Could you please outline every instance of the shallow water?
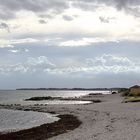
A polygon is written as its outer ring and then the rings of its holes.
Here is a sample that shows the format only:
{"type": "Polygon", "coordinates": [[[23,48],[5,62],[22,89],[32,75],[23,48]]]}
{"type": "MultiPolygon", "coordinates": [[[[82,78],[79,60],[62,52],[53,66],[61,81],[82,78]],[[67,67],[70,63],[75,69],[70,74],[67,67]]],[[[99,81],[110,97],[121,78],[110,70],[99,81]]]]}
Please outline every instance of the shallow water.
{"type": "Polygon", "coordinates": [[[61,90],[0,90],[0,104],[20,104],[24,105],[35,104],[81,104],[90,103],[87,101],[61,101],[55,100],[51,101],[45,100],[47,101],[24,101],[24,99],[27,99],[32,97],[43,96],[60,97],[77,97],[89,94],[90,93],[97,93],[110,94],[110,91],[92,91],[84,90],[86,91],[80,90],[82,91],[78,90],[74,91],[75,90],[65,90],[67,91],[61,90]]]}
{"type": "Polygon", "coordinates": [[[16,131],[24,129],[33,128],[31,127],[39,126],[45,123],[51,123],[55,121],[58,121],[59,119],[59,118],[55,116],[57,115],[48,114],[50,113],[45,113],[29,111],[17,111],[4,109],[0,109],[0,132],[5,132],[3,133],[7,132],[16,131]]]}

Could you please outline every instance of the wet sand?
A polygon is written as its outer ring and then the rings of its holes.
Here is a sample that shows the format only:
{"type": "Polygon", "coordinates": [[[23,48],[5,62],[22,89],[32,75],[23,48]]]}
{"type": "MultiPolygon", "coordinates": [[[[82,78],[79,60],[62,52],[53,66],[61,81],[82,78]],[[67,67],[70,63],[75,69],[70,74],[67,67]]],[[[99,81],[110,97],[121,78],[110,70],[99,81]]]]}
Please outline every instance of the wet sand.
{"type": "MultiPolygon", "coordinates": [[[[122,103],[123,99],[119,94],[115,94],[113,95],[99,95],[94,96],[86,97],[87,99],[90,98],[90,100],[95,99],[99,99],[103,101],[104,102],[82,105],[84,104],[76,105],[62,105],[32,106],[25,106],[27,107],[16,106],[10,107],[14,109],[27,110],[31,110],[43,112],[53,112],[57,113],[61,115],[68,114],[74,116],[83,123],[77,127],[78,128],[72,130],[66,131],[64,133],[50,138],[50,140],[139,140],[140,138],[140,103],[122,103]]],[[[43,138],[46,139],[48,138],[43,138]]]]}

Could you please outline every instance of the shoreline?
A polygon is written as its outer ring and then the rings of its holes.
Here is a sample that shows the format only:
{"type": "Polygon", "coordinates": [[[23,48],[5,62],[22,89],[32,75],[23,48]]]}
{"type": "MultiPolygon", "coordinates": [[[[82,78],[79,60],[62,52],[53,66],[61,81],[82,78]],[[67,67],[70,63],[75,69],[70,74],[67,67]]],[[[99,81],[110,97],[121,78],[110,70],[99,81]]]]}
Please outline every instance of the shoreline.
{"type": "MultiPolygon", "coordinates": [[[[62,115],[60,115],[56,116],[60,118],[61,119],[52,123],[45,124],[38,126],[23,130],[15,131],[17,132],[0,133],[0,139],[3,140],[28,140],[45,140],[52,137],[56,136],[60,134],[66,133],[75,129],[80,126],[82,122],[75,116],[70,114],[66,114],[62,115]]],[[[48,112],[54,114],[56,113],[54,112],[48,112]]],[[[17,110],[19,109],[14,108],[17,110]]],[[[36,110],[37,112],[39,111],[37,110],[36,110]]],[[[7,106],[6,108],[8,109],[7,106]]],[[[45,113],[47,112],[42,112],[45,113]]]]}
{"type": "MultiPolygon", "coordinates": [[[[13,140],[19,139],[22,140],[30,140],[34,139],[34,140],[38,139],[43,140],[71,131],[79,127],[82,123],[76,116],[69,113],[70,114],[61,114],[56,117],[60,118],[61,119],[52,123],[45,124],[27,129],[20,130],[12,132],[2,133],[0,133],[0,139],[3,140],[8,140],[6,139],[13,140]]],[[[20,104],[14,104],[8,105],[0,104],[0,109],[20,110],[25,111],[33,111],[38,112],[56,114],[60,114],[53,111],[45,111],[39,109],[43,106],[47,107],[45,106],[47,105],[35,105],[29,105],[25,106],[20,104]]],[[[69,101],[73,100],[74,101],[89,101],[92,103],[86,103],[82,105],[84,105],[96,103],[100,103],[101,101],[102,100],[94,99],[89,99],[90,95],[85,95],[87,96],[82,96],[78,98],[58,98],[52,97],[51,100],[55,100],[56,99],[69,101]]],[[[47,97],[34,97],[37,98],[41,98],[43,99],[47,97]]],[[[32,98],[30,99],[25,99],[26,101],[31,100],[32,100],[32,98]]],[[[81,105],[79,104],[74,104],[77,105],[81,105]]]]}
{"type": "MultiPolygon", "coordinates": [[[[70,130],[62,131],[65,133],[61,133],[54,135],[54,134],[48,139],[51,140],[94,140],[127,140],[139,140],[140,136],[140,132],[139,134],[140,128],[140,111],[139,109],[140,103],[122,103],[124,97],[120,96],[120,94],[113,94],[109,95],[105,95],[101,96],[102,95],[88,96],[83,98],[90,99],[99,99],[103,102],[100,103],[90,104],[69,105],[71,104],[66,105],[62,104],[56,105],[42,105],[34,106],[36,105],[24,106],[17,105],[13,106],[0,106],[0,108],[14,109],[28,111],[33,110],[31,111],[45,112],[58,114],[63,115],[71,115],[75,117],[80,121],[76,128],[70,130]]],[[[60,128],[63,130],[64,126],[60,128]]],[[[69,118],[65,118],[66,120],[69,118]]],[[[55,129],[54,132],[56,131],[55,129]]]]}

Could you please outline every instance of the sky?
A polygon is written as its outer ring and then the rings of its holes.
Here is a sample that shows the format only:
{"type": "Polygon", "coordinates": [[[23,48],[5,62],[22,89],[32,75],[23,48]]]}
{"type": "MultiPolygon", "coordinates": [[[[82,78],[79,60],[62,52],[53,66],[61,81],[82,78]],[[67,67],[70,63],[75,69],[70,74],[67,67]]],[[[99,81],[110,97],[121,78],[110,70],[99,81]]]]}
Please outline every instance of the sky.
{"type": "Polygon", "coordinates": [[[0,0],[0,89],[11,89],[29,87],[35,88],[42,87],[50,88],[55,87],[59,88],[64,87],[69,88],[84,87],[82,88],[111,87],[129,87],[136,84],[140,84],[140,0],[0,0]]]}

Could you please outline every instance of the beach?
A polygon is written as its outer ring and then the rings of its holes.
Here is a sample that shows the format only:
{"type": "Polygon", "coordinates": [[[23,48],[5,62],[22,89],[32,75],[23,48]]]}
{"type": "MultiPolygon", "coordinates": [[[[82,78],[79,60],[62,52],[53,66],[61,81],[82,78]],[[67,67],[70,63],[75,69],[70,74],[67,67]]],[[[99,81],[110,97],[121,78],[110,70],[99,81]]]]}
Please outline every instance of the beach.
{"type": "Polygon", "coordinates": [[[102,101],[103,102],[98,103],[82,104],[75,105],[77,104],[71,105],[70,104],[64,105],[43,105],[33,106],[35,105],[27,106],[21,106],[17,105],[13,106],[0,106],[0,108],[4,108],[20,110],[31,110],[41,112],[50,112],[55,113],[61,115],[71,115],[77,118],[73,118],[79,120],[79,124],[74,126],[72,129],[69,129],[65,128],[66,130],[60,133],[53,135],[52,134],[50,138],[46,138],[44,137],[40,139],[45,140],[45,139],[56,140],[139,140],[140,136],[140,111],[139,109],[140,103],[122,103],[123,99],[123,97],[118,94],[112,94],[108,95],[96,95],[88,96],[85,98],[90,100],[94,99],[98,99],[102,101]]]}

